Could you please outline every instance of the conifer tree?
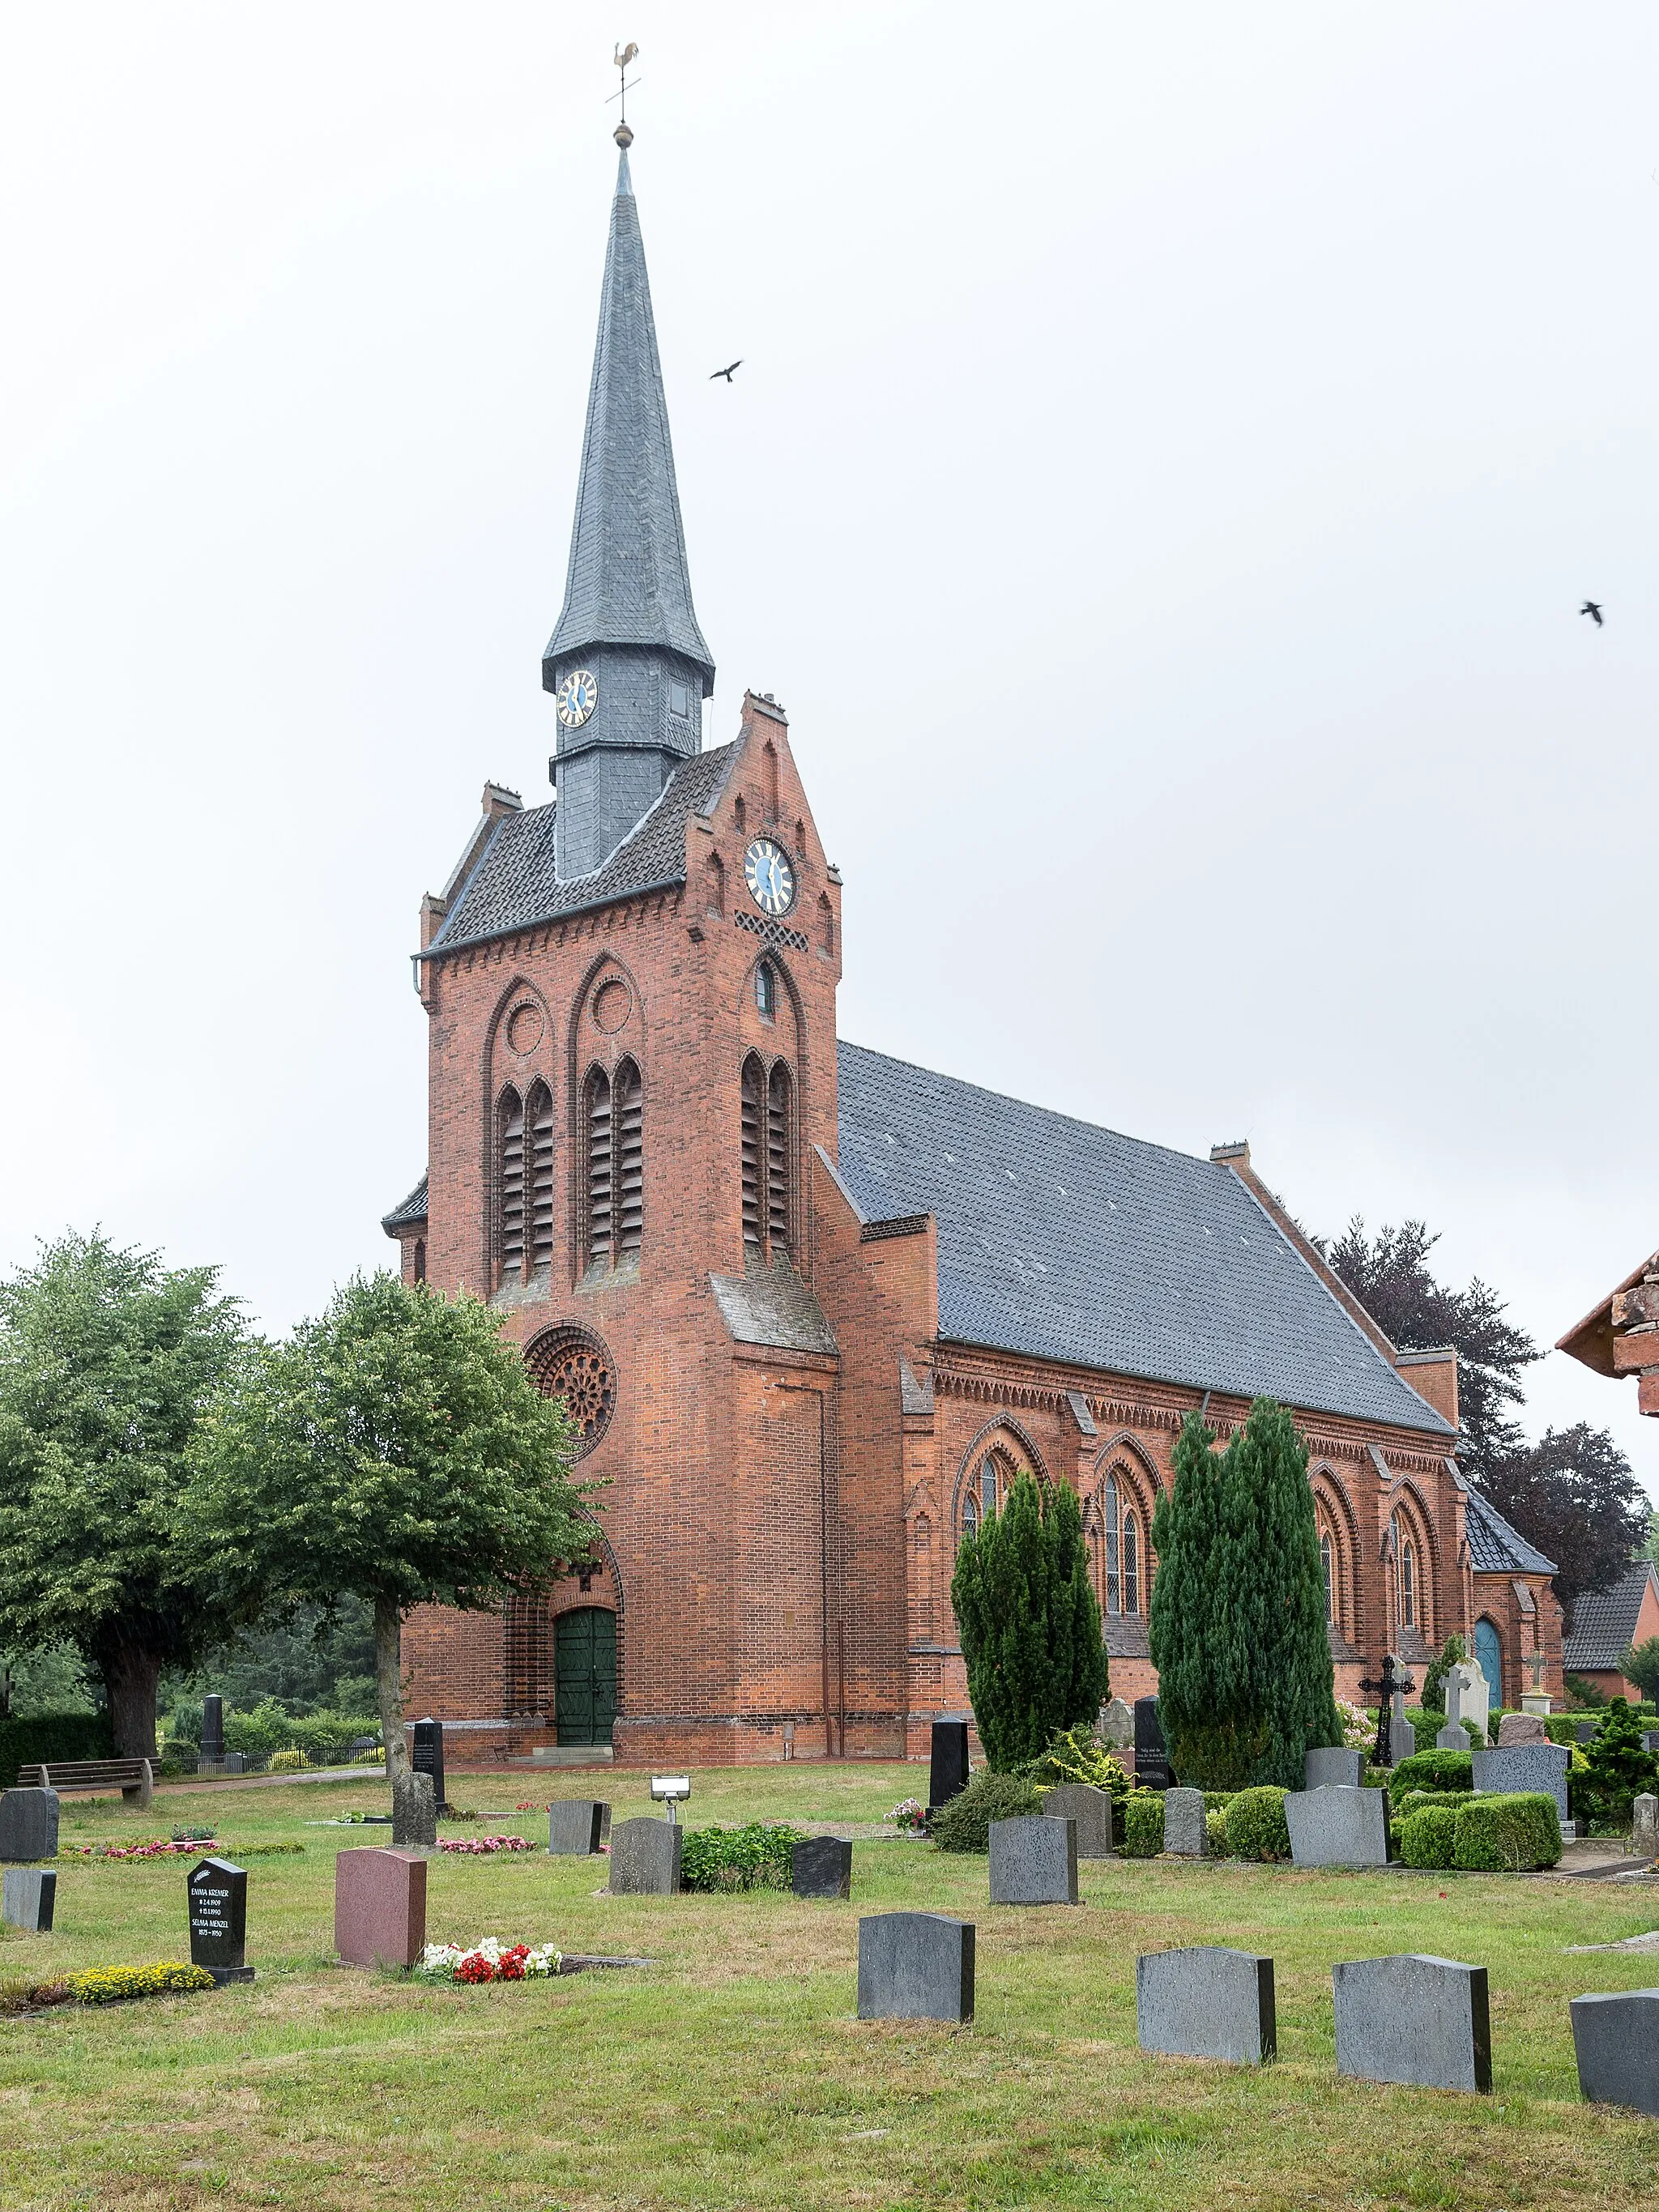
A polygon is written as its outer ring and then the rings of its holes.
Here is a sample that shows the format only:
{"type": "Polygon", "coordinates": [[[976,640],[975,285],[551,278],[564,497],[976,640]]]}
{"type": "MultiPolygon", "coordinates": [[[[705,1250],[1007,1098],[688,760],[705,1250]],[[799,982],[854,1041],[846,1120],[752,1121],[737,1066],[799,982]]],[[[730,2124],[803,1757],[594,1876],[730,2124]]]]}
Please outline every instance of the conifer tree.
{"type": "Polygon", "coordinates": [[[1224,1460],[1212,1450],[1212,1435],[1195,1411],[1187,1417],[1174,1449],[1172,1487],[1158,1500],[1151,1534],[1158,1564],[1149,1604],[1149,1650],[1158,1674],[1159,1718],[1177,1777],[1222,1776],[1214,1787],[1240,1786],[1247,1762],[1232,1747],[1231,1719],[1241,1692],[1231,1638],[1215,1603],[1224,1460]]]}
{"type": "Polygon", "coordinates": [[[1659,1761],[1644,1748],[1643,1723],[1623,1698],[1613,1698],[1585,1754],[1586,1769],[1577,1786],[1591,1818],[1606,1823],[1628,1825],[1635,1796],[1654,1790],[1659,1761]]]}
{"type": "Polygon", "coordinates": [[[951,1590],[978,1733],[990,1766],[1005,1771],[1042,1753],[1054,1731],[1094,1717],[1107,1689],[1107,1670],[1098,1605],[1089,1579],[1076,1496],[1062,1484],[1045,1496],[1030,1474],[1017,1477],[1001,1514],[989,1516],[961,1542],[951,1590]]]}

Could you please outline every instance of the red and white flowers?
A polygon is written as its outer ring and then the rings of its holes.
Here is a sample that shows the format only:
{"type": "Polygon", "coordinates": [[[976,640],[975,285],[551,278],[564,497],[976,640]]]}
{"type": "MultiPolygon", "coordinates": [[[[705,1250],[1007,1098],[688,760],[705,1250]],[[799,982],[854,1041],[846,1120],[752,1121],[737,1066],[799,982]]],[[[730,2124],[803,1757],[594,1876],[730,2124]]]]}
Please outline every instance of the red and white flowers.
{"type": "Polygon", "coordinates": [[[467,1951],[456,1945],[428,1945],[413,1972],[417,1978],[442,1983],[468,1984],[549,1978],[558,1973],[562,1954],[554,1945],[503,1947],[496,1938],[486,1938],[467,1951]]]}

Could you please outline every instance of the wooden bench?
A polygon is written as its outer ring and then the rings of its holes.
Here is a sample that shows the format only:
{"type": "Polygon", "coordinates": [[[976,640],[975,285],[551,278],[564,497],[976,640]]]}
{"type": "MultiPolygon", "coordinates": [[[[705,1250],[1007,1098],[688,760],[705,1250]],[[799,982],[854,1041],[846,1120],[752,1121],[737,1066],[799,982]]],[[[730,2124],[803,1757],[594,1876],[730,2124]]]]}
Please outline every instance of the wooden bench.
{"type": "Polygon", "coordinates": [[[146,1808],[152,1802],[153,1776],[150,1760],[144,1759],[113,1759],[62,1762],[19,1766],[18,1788],[49,1788],[61,1794],[119,1789],[125,1800],[146,1808]]]}

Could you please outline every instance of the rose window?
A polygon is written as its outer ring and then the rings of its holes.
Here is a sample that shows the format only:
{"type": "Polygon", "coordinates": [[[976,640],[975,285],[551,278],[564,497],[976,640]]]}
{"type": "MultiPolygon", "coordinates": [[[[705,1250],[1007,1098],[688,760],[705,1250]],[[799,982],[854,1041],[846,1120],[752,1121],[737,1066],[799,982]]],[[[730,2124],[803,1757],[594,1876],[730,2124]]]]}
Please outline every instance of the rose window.
{"type": "Polygon", "coordinates": [[[614,1365],[609,1351],[597,1337],[573,1325],[543,1333],[526,1349],[526,1365],[538,1389],[547,1397],[563,1399],[575,1433],[578,1457],[591,1450],[604,1436],[614,1410],[616,1393],[614,1365]]]}

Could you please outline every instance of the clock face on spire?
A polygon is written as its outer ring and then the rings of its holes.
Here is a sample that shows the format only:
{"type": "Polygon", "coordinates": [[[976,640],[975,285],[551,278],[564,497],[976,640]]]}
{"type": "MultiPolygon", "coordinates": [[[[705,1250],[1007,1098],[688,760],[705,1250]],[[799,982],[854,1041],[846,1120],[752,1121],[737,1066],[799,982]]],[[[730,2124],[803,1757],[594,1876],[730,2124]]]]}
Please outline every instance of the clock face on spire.
{"type": "Polygon", "coordinates": [[[576,670],[567,675],[560,685],[556,696],[556,709],[559,720],[567,728],[580,727],[590,718],[598,703],[599,690],[596,678],[586,670],[576,670]]]}
{"type": "Polygon", "coordinates": [[[764,837],[753,840],[745,853],[744,876],[750,895],[761,910],[774,918],[787,912],[794,902],[796,888],[793,869],[787,854],[775,841],[764,837]]]}

